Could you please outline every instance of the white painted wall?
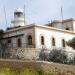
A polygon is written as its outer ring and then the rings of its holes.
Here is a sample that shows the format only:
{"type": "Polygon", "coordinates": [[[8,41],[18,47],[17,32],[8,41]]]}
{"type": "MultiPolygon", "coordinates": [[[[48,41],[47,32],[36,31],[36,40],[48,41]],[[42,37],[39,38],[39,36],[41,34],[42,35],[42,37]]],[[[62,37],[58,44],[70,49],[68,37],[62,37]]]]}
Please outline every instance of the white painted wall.
{"type": "Polygon", "coordinates": [[[75,33],[75,21],[73,21],[73,27],[75,33]]]}
{"type": "Polygon", "coordinates": [[[14,27],[15,26],[24,26],[24,18],[15,18],[15,19],[11,21],[11,25],[14,27]]]}
{"type": "Polygon", "coordinates": [[[69,22],[64,22],[63,25],[64,25],[64,29],[66,29],[68,26],[69,30],[73,30],[73,21],[67,21],[69,22]]]}
{"type": "Polygon", "coordinates": [[[63,23],[55,23],[54,22],[53,27],[61,29],[64,29],[64,25],[61,24],[63,23]]]}
{"type": "Polygon", "coordinates": [[[72,30],[73,32],[73,24],[74,26],[73,21],[68,21],[66,22],[61,23],[63,22],[54,23],[53,26],[53,27],[61,29],[66,29],[68,26],[69,30],[72,30]]]}
{"type": "Polygon", "coordinates": [[[54,37],[56,41],[56,47],[62,47],[62,45],[61,40],[64,39],[66,40],[64,41],[67,41],[73,38],[74,36],[75,38],[75,35],[73,34],[67,33],[65,32],[52,30],[44,28],[36,28],[36,36],[35,34],[36,38],[35,37],[36,41],[36,48],[41,48],[42,47],[41,42],[41,37],[40,39],[41,35],[44,36],[45,40],[45,47],[48,48],[52,48],[52,44],[51,41],[52,37],[54,37]]]}

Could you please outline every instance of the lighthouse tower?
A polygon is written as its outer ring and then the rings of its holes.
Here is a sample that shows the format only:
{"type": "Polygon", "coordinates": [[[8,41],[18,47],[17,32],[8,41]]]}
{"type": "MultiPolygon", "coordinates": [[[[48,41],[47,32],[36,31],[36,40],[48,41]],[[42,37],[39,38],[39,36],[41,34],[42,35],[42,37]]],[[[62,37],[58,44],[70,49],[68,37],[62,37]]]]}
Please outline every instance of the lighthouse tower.
{"type": "Polygon", "coordinates": [[[24,26],[24,13],[22,9],[19,8],[15,10],[14,15],[14,20],[11,21],[12,25],[15,27],[20,26],[24,26]]]}

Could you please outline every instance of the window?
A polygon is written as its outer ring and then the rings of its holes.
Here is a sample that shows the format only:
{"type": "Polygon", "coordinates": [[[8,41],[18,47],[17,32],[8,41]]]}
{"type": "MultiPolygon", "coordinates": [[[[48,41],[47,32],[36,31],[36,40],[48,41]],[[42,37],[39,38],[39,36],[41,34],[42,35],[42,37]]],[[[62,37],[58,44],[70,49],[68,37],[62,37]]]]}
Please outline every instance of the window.
{"type": "Polygon", "coordinates": [[[41,44],[44,45],[44,38],[45,37],[41,36],[41,44]]]}
{"type": "Polygon", "coordinates": [[[10,39],[6,42],[11,43],[11,40],[10,39]]]}
{"type": "Polygon", "coordinates": [[[66,28],[66,30],[69,30],[69,28],[66,28]]]}
{"type": "Polygon", "coordinates": [[[62,42],[62,46],[65,47],[65,40],[63,38],[62,42]]]}
{"type": "Polygon", "coordinates": [[[7,42],[7,43],[6,47],[11,48],[12,45],[11,40],[12,39],[8,39],[7,42]]]}
{"type": "Polygon", "coordinates": [[[17,42],[18,47],[21,47],[22,45],[21,39],[19,38],[18,37],[17,42]]]}
{"type": "Polygon", "coordinates": [[[17,14],[17,17],[21,17],[21,14],[17,14]]]}
{"type": "Polygon", "coordinates": [[[52,38],[52,46],[55,46],[55,38],[52,38]]]}
{"type": "Polygon", "coordinates": [[[23,15],[24,14],[20,12],[16,12],[15,15],[15,17],[22,17],[23,15]]]}
{"type": "Polygon", "coordinates": [[[28,45],[32,45],[32,36],[30,34],[28,37],[28,45]]]}

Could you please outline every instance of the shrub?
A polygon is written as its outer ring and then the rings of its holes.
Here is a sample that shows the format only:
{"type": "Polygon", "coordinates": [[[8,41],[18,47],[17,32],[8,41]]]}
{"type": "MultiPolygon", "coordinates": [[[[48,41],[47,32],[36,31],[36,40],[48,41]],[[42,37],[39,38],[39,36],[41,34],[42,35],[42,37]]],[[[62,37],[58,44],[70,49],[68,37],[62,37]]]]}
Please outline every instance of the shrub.
{"type": "Polygon", "coordinates": [[[38,74],[40,75],[44,75],[44,71],[42,70],[37,70],[38,74]]]}
{"type": "Polygon", "coordinates": [[[66,52],[62,49],[53,49],[49,54],[49,61],[50,61],[61,63],[67,63],[67,56],[66,52]]]}
{"type": "Polygon", "coordinates": [[[49,55],[47,51],[48,50],[43,48],[40,52],[39,56],[39,60],[48,60],[48,55],[49,55]]]}
{"type": "Polygon", "coordinates": [[[75,65],[75,55],[73,58],[69,60],[68,64],[70,64],[75,65]]]}

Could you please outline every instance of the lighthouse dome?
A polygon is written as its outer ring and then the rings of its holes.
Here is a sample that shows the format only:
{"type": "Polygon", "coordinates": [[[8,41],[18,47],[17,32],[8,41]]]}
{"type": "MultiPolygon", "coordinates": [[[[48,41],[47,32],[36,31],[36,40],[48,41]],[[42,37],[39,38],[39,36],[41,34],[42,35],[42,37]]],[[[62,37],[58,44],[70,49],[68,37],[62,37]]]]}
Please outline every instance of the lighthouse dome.
{"type": "Polygon", "coordinates": [[[17,8],[15,11],[16,12],[14,13],[19,12],[23,13],[23,10],[21,8],[17,8]]]}

